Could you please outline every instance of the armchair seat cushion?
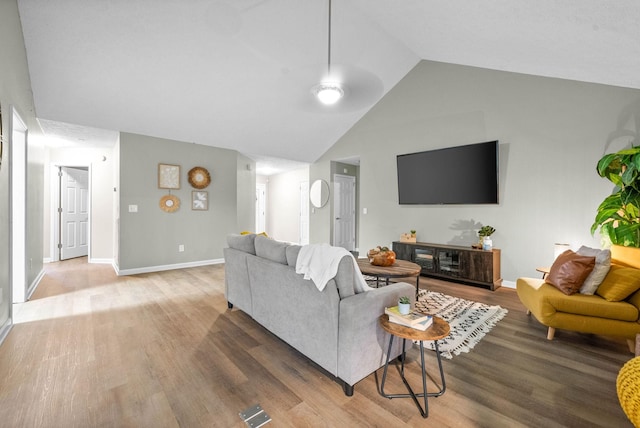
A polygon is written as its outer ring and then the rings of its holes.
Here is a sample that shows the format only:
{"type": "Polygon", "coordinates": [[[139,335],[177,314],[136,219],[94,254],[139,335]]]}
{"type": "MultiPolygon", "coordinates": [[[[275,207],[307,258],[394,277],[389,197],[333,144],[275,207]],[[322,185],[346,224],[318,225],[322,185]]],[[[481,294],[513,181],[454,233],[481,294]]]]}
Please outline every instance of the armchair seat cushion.
{"type": "Polygon", "coordinates": [[[556,312],[560,312],[624,321],[637,321],[640,314],[637,307],[625,301],[610,302],[596,295],[573,294],[569,297],[553,286],[539,279],[527,278],[519,278],[517,284],[517,292],[523,304],[537,316],[540,315],[543,319],[554,316],[556,312]]]}

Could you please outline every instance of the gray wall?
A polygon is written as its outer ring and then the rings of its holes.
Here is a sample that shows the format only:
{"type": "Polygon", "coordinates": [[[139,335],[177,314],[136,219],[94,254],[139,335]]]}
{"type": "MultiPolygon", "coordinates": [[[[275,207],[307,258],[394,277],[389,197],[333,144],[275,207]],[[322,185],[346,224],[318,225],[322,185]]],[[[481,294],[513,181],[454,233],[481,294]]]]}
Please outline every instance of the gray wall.
{"type": "MultiPolygon", "coordinates": [[[[144,269],[153,270],[153,267],[211,261],[222,259],[227,234],[238,231],[238,156],[236,151],[133,134],[121,133],[119,149],[120,156],[119,201],[118,267],[120,271],[131,269],[144,269]],[[181,188],[170,192],[180,198],[181,204],[179,210],[173,213],[166,213],[159,208],[159,199],[170,191],[158,188],[157,171],[159,163],[181,165],[181,188]],[[191,197],[193,189],[187,179],[188,170],[196,166],[206,167],[211,176],[211,184],[204,190],[209,192],[209,211],[195,211],[191,209],[191,197]],[[138,213],[128,213],[128,206],[138,205],[138,213]],[[180,243],[185,246],[185,252],[177,252],[180,243]]],[[[252,198],[255,193],[255,184],[253,192],[247,197],[252,198]]]]}
{"type": "Polygon", "coordinates": [[[0,306],[0,338],[4,327],[8,323],[11,306],[9,270],[10,264],[9,229],[9,151],[6,142],[9,136],[9,124],[10,106],[14,106],[25,122],[29,130],[27,154],[28,158],[27,175],[28,194],[27,199],[27,217],[26,221],[27,231],[26,253],[27,267],[27,286],[33,283],[42,273],[42,219],[43,177],[42,150],[39,145],[33,143],[41,134],[35,116],[25,49],[16,0],[2,0],[0,4],[0,73],[0,108],[2,112],[2,124],[5,144],[0,171],[0,288],[2,295],[0,306]]]}
{"type": "Polygon", "coordinates": [[[44,164],[46,155],[42,141],[43,136],[38,124],[34,122],[32,123],[27,122],[29,127],[28,136],[27,170],[26,227],[26,267],[27,271],[26,280],[27,289],[32,292],[43,274],[43,265],[44,255],[43,250],[44,228],[44,164]]]}
{"type": "MultiPolygon", "coordinates": [[[[595,166],[602,154],[626,147],[638,132],[633,119],[640,114],[640,91],[630,89],[511,73],[426,61],[422,61],[326,153],[311,167],[310,180],[321,178],[329,180],[331,160],[360,156],[359,229],[361,253],[377,244],[397,241],[401,233],[416,229],[419,241],[438,243],[470,243],[462,225],[472,222],[493,225],[497,230],[493,237],[494,246],[502,249],[502,277],[509,282],[520,276],[539,276],[534,268],[552,263],[554,242],[566,242],[575,247],[582,245],[600,246],[599,236],[592,238],[589,231],[599,204],[611,191],[608,182],[596,175],[595,166]],[[500,140],[500,205],[422,206],[399,206],[397,193],[396,155],[405,153],[494,140],[500,140]],[[368,208],[368,215],[362,215],[362,208],[368,208]]],[[[330,209],[326,207],[311,216],[311,242],[329,242],[330,209]]]]}
{"type": "Polygon", "coordinates": [[[237,222],[236,231],[254,231],[256,222],[255,215],[256,211],[255,206],[256,180],[255,165],[255,161],[243,155],[237,154],[237,222]]]}

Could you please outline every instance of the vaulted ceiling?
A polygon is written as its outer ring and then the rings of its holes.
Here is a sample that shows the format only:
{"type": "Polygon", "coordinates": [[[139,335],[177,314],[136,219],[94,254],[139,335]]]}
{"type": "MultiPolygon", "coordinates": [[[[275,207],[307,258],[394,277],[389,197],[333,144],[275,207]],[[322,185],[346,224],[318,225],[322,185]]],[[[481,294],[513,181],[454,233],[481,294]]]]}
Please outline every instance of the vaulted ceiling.
{"type": "Polygon", "coordinates": [[[328,43],[328,0],[18,0],[37,115],[51,135],[92,143],[91,128],[96,128],[96,139],[107,137],[99,130],[122,131],[234,149],[258,159],[281,158],[297,162],[313,162],[329,148],[422,59],[635,88],[640,88],[640,2],[633,0],[606,2],[598,0],[489,0],[480,2],[467,0],[332,0],[331,77],[344,83],[345,97],[331,108],[317,103],[310,90],[327,75],[328,43]]]}

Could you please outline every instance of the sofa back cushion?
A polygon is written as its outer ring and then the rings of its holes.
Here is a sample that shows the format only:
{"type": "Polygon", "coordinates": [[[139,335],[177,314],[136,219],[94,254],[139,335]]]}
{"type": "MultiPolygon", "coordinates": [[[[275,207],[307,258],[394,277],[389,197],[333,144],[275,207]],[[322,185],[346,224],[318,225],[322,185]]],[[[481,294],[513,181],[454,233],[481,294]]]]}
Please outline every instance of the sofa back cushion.
{"type": "Polygon", "coordinates": [[[287,264],[291,267],[295,268],[296,266],[297,260],[301,247],[301,246],[293,244],[286,247],[286,254],[287,264]]]}
{"type": "Polygon", "coordinates": [[[334,279],[336,282],[340,299],[344,299],[357,293],[354,288],[356,282],[353,262],[349,256],[344,256],[339,263],[338,270],[334,279]]]}
{"type": "Polygon", "coordinates": [[[612,264],[616,264],[635,268],[640,269],[640,248],[632,247],[627,247],[616,245],[612,245],[611,250],[612,260],[612,264]]]}
{"type": "Polygon", "coordinates": [[[256,234],[247,234],[243,235],[237,234],[231,234],[227,236],[227,242],[229,247],[238,250],[254,255],[256,254],[255,243],[256,234]]]}
{"type": "Polygon", "coordinates": [[[550,269],[549,273],[545,279],[546,282],[554,286],[568,296],[577,292],[583,284],[588,275],[592,272],[595,264],[595,257],[584,256],[577,254],[571,250],[568,250],[557,257],[550,269]]]}
{"type": "Polygon", "coordinates": [[[271,239],[261,235],[255,235],[255,252],[256,256],[264,258],[285,265],[287,264],[286,249],[290,244],[271,239]]]}
{"type": "Polygon", "coordinates": [[[618,265],[612,265],[610,270],[603,282],[598,288],[596,292],[598,295],[609,301],[617,302],[625,299],[640,289],[640,269],[625,267],[618,265]]]}

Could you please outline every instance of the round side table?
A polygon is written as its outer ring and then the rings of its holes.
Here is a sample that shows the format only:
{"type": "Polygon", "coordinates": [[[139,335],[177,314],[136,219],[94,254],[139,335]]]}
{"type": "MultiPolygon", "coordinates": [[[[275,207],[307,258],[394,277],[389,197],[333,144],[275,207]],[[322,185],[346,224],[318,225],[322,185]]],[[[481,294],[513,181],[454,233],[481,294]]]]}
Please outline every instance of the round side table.
{"type": "Polygon", "coordinates": [[[442,339],[448,336],[450,332],[450,327],[448,322],[437,316],[433,316],[433,323],[430,327],[423,331],[390,322],[387,314],[384,314],[379,317],[379,322],[381,326],[390,336],[386,362],[384,368],[380,389],[380,393],[382,396],[390,399],[395,398],[412,398],[419,410],[423,418],[428,418],[428,397],[435,397],[443,395],[446,389],[446,385],[444,375],[441,358],[438,346],[438,340],[442,339]],[[402,338],[403,342],[401,358],[401,368],[400,372],[401,378],[409,393],[395,394],[385,394],[384,389],[393,341],[395,337],[402,338]],[[422,392],[415,394],[404,376],[404,365],[406,358],[406,340],[419,341],[422,379],[422,392]],[[440,375],[441,386],[437,392],[431,393],[427,393],[426,378],[426,373],[424,357],[424,341],[434,341],[436,354],[440,375]],[[418,400],[418,397],[422,397],[424,401],[424,408],[418,400]]]}
{"type": "Polygon", "coordinates": [[[545,279],[547,275],[548,275],[550,271],[550,267],[540,267],[536,268],[536,271],[542,273],[542,279],[545,279]]]}

